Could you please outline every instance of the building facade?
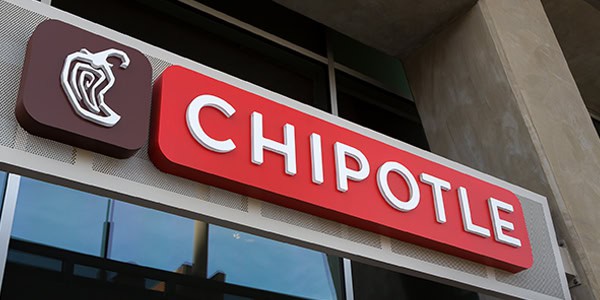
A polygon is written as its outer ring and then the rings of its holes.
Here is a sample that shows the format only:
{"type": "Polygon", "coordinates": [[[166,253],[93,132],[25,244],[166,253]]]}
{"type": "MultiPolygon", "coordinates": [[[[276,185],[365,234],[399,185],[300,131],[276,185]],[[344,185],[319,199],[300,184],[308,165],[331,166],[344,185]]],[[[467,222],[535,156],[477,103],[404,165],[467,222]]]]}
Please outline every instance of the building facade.
{"type": "Polygon", "coordinates": [[[214,299],[416,299],[444,297],[454,299],[593,299],[600,298],[600,241],[596,208],[600,206],[600,151],[599,126],[600,66],[599,5],[596,0],[542,1],[537,0],[421,1],[418,5],[407,1],[254,1],[250,2],[169,0],[40,1],[12,0],[0,2],[0,65],[2,212],[0,219],[0,259],[3,265],[1,299],[37,298],[214,299]],[[220,109],[222,115],[195,115],[222,125],[189,121],[167,119],[174,97],[189,89],[214,89],[217,100],[205,105],[220,109]],[[401,176],[388,182],[409,188],[385,192],[376,162],[389,148],[408,169],[392,169],[401,176]],[[446,216],[437,197],[422,187],[436,185],[417,175],[413,162],[452,175],[437,187],[446,198],[446,216]],[[248,126],[234,133],[227,124],[245,112],[245,104],[254,110],[248,126]],[[517,201],[494,211],[490,194],[510,194],[517,201]],[[404,207],[420,188],[411,188],[411,170],[419,182],[422,198],[418,208],[404,207]],[[50,123],[76,119],[76,139],[50,123]],[[187,151],[184,140],[218,153],[204,158],[187,151]],[[351,192],[365,186],[374,191],[379,202],[373,204],[351,192]],[[80,81],[58,76],[70,66],[85,68],[80,81]],[[120,92],[130,102],[143,101],[128,109],[109,100],[120,92]],[[128,112],[141,115],[144,126],[124,125],[128,112]],[[110,128],[132,129],[116,143],[110,128]],[[428,205],[431,214],[402,222],[428,205]],[[66,54],[54,62],[47,53],[64,48],[66,54]],[[78,43],[90,33],[100,46],[78,43]],[[109,84],[93,86],[91,79],[97,73],[109,84]],[[68,109],[64,117],[53,101],[58,97],[68,109]],[[249,146],[263,140],[259,158],[249,146]],[[185,138],[172,134],[178,125],[185,131],[185,138]],[[278,169],[278,176],[261,173],[265,168],[278,169]],[[83,97],[69,88],[93,91],[83,97]],[[357,142],[340,151],[345,139],[357,142]],[[203,166],[214,166],[214,171],[196,171],[203,166]],[[248,157],[234,154],[248,147],[248,157]],[[381,220],[392,211],[391,224],[381,220]],[[286,147],[295,136],[295,150],[286,147]],[[147,60],[147,71],[136,64],[147,60]],[[276,124],[269,121],[280,117],[286,120],[276,124]],[[457,200],[449,204],[449,190],[457,200]]]}

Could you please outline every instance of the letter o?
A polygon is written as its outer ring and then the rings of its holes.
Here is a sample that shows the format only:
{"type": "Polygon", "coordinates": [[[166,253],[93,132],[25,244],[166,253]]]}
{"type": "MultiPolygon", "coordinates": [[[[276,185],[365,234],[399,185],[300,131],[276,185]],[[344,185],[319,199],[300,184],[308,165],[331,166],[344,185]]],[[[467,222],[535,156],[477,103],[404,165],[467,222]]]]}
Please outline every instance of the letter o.
{"type": "Polygon", "coordinates": [[[417,207],[420,201],[420,191],[416,179],[408,169],[403,165],[397,162],[389,161],[381,165],[377,173],[377,183],[381,194],[388,204],[399,211],[406,212],[410,211],[417,207]],[[389,186],[388,179],[388,175],[390,172],[394,172],[402,176],[407,183],[409,188],[409,197],[408,201],[399,200],[392,192],[389,186]]]}

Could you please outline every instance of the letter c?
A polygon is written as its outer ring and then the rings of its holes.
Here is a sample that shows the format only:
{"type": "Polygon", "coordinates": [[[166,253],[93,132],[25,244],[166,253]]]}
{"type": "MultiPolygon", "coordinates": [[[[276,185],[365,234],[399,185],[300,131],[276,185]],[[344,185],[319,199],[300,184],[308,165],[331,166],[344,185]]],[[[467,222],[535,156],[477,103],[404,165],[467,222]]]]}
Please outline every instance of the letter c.
{"type": "Polygon", "coordinates": [[[218,97],[211,95],[200,95],[193,99],[186,111],[186,120],[189,131],[196,141],[209,150],[220,153],[226,153],[235,149],[236,147],[233,141],[229,139],[222,141],[216,140],[208,136],[201,126],[200,124],[199,115],[200,110],[206,107],[212,107],[217,109],[223,113],[228,118],[232,116],[235,112],[235,109],[226,101],[218,97]]]}

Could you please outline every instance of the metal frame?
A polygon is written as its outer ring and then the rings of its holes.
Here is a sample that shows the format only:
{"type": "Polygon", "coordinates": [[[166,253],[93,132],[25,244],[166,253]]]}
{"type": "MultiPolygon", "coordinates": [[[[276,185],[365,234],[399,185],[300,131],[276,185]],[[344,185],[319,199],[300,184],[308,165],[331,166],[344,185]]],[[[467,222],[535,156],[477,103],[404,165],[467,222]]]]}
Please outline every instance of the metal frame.
{"type": "Polygon", "coordinates": [[[108,198],[107,208],[106,219],[104,223],[102,241],[102,246],[101,257],[106,258],[111,257],[111,252],[110,254],[112,243],[113,226],[114,204],[115,200],[108,198]]]}
{"type": "Polygon", "coordinates": [[[328,77],[330,96],[331,112],[334,116],[338,116],[337,87],[335,75],[335,62],[334,55],[332,47],[330,32],[328,31],[326,35],[327,53],[327,57],[328,77]]]}
{"type": "Polygon", "coordinates": [[[352,269],[351,260],[346,258],[343,258],[343,264],[344,278],[345,290],[346,300],[354,300],[353,280],[352,275],[352,269]]]}
{"type": "Polygon", "coordinates": [[[8,177],[4,195],[4,199],[2,207],[2,212],[0,216],[0,293],[8,254],[9,243],[11,235],[17,199],[21,176],[13,174],[8,174],[8,177]]]}
{"type": "MultiPolygon", "coordinates": [[[[330,99],[331,111],[332,115],[339,116],[338,110],[337,91],[337,85],[335,76],[334,57],[333,49],[332,48],[330,32],[328,30],[326,37],[327,50],[328,68],[328,78],[330,94],[330,99]]],[[[341,259],[343,263],[342,265],[345,291],[345,300],[354,300],[353,280],[352,273],[351,264],[351,260],[345,257],[341,259]]]]}
{"type": "MultiPolygon", "coordinates": [[[[484,292],[510,297],[544,299],[556,299],[540,293],[499,282],[493,279],[481,277],[406,256],[391,253],[391,238],[380,236],[382,248],[378,249],[351,241],[275,220],[261,217],[261,201],[249,198],[247,211],[237,210],[191,197],[173,193],[162,189],[106,174],[92,171],[94,153],[78,149],[76,163],[71,165],[15,149],[2,148],[0,152],[0,168],[51,182],[152,208],[241,230],[335,255],[346,257],[358,261],[456,286],[460,286],[484,292]]],[[[138,49],[148,55],[179,65],[215,78],[284,105],[356,132],[400,149],[447,166],[461,172],[510,190],[519,196],[542,205],[551,241],[553,254],[556,258],[556,268],[560,274],[564,274],[564,268],[562,263],[548,206],[544,197],[486,174],[396,140],[273,92],[197,63],[73,15],[65,13],[34,1],[18,0],[6,0],[6,2],[14,4],[33,12],[66,22],[138,49]]],[[[566,298],[570,297],[566,280],[561,277],[561,286],[566,298]]],[[[198,184],[198,190],[202,189],[204,185],[198,184]]]]}

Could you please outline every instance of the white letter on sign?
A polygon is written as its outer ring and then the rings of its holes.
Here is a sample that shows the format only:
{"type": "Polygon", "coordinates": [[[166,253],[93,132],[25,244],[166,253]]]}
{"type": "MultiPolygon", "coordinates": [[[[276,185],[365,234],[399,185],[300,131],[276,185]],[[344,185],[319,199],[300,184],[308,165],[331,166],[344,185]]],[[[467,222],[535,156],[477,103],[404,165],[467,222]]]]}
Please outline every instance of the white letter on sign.
{"type": "Polygon", "coordinates": [[[471,233],[478,235],[482,237],[490,237],[490,231],[486,228],[473,224],[472,219],[467,192],[467,190],[463,187],[458,187],[458,195],[463,222],[464,230],[471,233]]]}
{"type": "Polygon", "coordinates": [[[394,208],[403,212],[407,212],[416,208],[420,201],[420,191],[416,180],[410,171],[404,166],[398,162],[388,161],[379,168],[377,175],[377,182],[380,192],[388,204],[394,208]],[[407,184],[409,189],[409,197],[408,201],[402,201],[393,195],[388,182],[388,174],[391,172],[395,172],[403,177],[407,184]]]}
{"type": "Polygon", "coordinates": [[[322,184],[324,180],[323,177],[323,168],[322,155],[321,136],[313,132],[310,136],[311,160],[312,178],[312,182],[316,184],[322,184]]]}
{"type": "Polygon", "coordinates": [[[429,185],[432,187],[433,196],[434,202],[434,206],[436,217],[436,221],[442,224],[446,222],[446,217],[444,204],[442,194],[442,190],[447,191],[451,190],[451,186],[449,182],[443,180],[423,172],[420,176],[420,181],[429,185]]]}
{"type": "Polygon", "coordinates": [[[513,231],[515,226],[510,222],[500,219],[499,210],[506,211],[504,212],[512,213],[514,210],[513,206],[509,204],[493,198],[489,198],[488,203],[490,212],[492,217],[492,221],[494,232],[496,242],[497,241],[511,246],[517,248],[521,247],[521,241],[518,239],[504,234],[502,230],[513,231]]]}
{"type": "Polygon", "coordinates": [[[293,125],[289,124],[285,124],[283,128],[284,130],[284,143],[279,143],[263,137],[263,123],[262,114],[254,111],[251,116],[251,160],[254,164],[261,165],[264,160],[263,149],[269,150],[282,155],[285,157],[285,173],[289,175],[296,175],[296,158],[295,135],[295,130],[293,125]]]}
{"type": "Polygon", "coordinates": [[[196,141],[206,148],[215,152],[222,153],[227,153],[237,148],[231,139],[223,141],[216,140],[208,136],[200,125],[199,114],[200,110],[205,107],[212,107],[217,109],[222,112],[225,116],[229,118],[235,113],[235,109],[226,101],[218,97],[210,95],[202,95],[193,99],[186,111],[186,120],[189,131],[196,141]]]}
{"type": "Polygon", "coordinates": [[[341,192],[346,192],[348,189],[348,179],[355,181],[361,181],[368,177],[370,171],[370,167],[367,159],[362,152],[357,149],[336,141],[334,145],[335,162],[336,170],[336,177],[337,189],[341,192]],[[358,170],[347,169],[346,160],[346,156],[353,158],[358,164],[358,170]]]}

